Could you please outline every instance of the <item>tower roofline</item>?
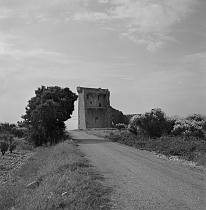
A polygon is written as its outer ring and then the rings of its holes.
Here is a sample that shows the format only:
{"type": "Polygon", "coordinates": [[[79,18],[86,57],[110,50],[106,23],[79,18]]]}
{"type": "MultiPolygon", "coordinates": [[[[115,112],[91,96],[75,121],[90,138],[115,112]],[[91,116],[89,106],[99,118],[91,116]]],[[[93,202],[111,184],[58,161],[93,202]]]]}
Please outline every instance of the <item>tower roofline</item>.
{"type": "Polygon", "coordinates": [[[102,93],[100,92],[106,93],[110,91],[108,89],[96,88],[91,88],[78,86],[77,88],[77,92],[80,93],[83,91],[81,90],[91,91],[98,92],[102,93]]]}

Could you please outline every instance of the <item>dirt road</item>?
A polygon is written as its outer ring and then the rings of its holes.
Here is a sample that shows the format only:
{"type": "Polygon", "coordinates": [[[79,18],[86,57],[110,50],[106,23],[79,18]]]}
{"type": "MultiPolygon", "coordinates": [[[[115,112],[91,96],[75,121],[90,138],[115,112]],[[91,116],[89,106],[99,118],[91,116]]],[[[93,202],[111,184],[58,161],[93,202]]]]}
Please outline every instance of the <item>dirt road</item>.
{"type": "Polygon", "coordinates": [[[74,139],[78,140],[81,149],[95,166],[103,173],[109,185],[115,188],[114,189],[113,199],[118,210],[147,210],[206,210],[206,187],[205,170],[197,168],[193,168],[180,163],[162,159],[152,153],[145,151],[141,151],[102,139],[93,135],[89,135],[82,131],[72,131],[71,134],[74,139]]]}

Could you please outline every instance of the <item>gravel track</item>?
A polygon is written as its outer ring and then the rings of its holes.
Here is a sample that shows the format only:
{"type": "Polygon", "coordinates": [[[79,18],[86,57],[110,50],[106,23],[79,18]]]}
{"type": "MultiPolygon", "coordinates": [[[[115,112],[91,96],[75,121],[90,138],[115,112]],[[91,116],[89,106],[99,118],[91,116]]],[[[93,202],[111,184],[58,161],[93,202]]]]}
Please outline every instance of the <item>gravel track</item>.
{"type": "Polygon", "coordinates": [[[83,131],[71,131],[72,138],[78,141],[80,148],[86,156],[98,169],[105,176],[107,184],[114,188],[114,192],[112,198],[114,202],[114,209],[123,210],[137,210],[141,209],[154,210],[206,210],[206,176],[205,169],[184,165],[179,162],[163,159],[150,152],[138,150],[127,146],[112,142],[96,136],[88,134],[83,131]]]}

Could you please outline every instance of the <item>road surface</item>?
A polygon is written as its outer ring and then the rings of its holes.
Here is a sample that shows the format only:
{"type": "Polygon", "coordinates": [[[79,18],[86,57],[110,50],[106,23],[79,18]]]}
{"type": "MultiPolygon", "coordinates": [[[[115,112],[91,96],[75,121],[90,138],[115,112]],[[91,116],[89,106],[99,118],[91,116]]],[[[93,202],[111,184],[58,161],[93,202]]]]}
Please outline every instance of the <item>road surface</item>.
{"type": "Polygon", "coordinates": [[[114,188],[112,199],[114,203],[114,209],[123,210],[194,210],[206,210],[206,187],[205,170],[200,168],[196,168],[184,165],[175,161],[171,161],[157,157],[155,154],[146,151],[136,150],[136,149],[108,141],[93,135],[90,135],[82,131],[71,131],[71,134],[74,139],[78,140],[81,150],[86,156],[98,169],[105,177],[108,184],[114,188]]]}

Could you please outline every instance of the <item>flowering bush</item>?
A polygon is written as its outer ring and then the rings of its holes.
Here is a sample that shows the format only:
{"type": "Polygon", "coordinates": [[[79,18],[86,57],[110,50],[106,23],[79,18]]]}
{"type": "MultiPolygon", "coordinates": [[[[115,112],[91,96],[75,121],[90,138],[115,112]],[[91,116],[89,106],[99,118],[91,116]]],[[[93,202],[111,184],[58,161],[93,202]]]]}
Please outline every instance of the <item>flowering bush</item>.
{"type": "Polygon", "coordinates": [[[185,119],[189,120],[193,120],[198,122],[203,121],[205,121],[206,123],[206,117],[199,114],[192,114],[194,115],[190,115],[185,119]]]}
{"type": "Polygon", "coordinates": [[[133,133],[136,134],[137,134],[138,130],[139,130],[139,126],[138,126],[140,122],[141,116],[141,114],[136,114],[138,115],[135,115],[131,118],[128,126],[128,130],[133,133]]]}
{"type": "Polygon", "coordinates": [[[187,117],[189,118],[176,120],[174,127],[172,131],[173,134],[176,135],[192,136],[199,137],[201,138],[205,136],[204,126],[205,126],[206,121],[204,119],[200,120],[197,120],[197,118],[187,117]]]}

